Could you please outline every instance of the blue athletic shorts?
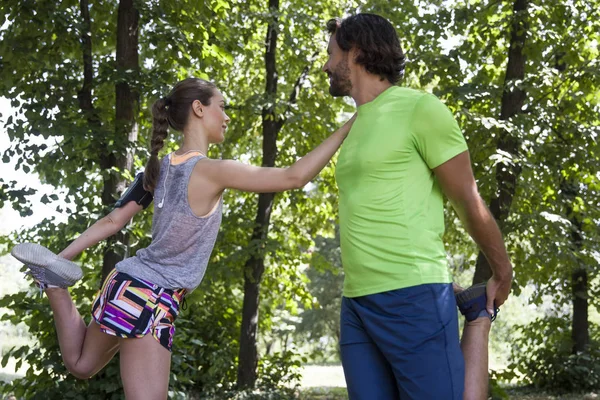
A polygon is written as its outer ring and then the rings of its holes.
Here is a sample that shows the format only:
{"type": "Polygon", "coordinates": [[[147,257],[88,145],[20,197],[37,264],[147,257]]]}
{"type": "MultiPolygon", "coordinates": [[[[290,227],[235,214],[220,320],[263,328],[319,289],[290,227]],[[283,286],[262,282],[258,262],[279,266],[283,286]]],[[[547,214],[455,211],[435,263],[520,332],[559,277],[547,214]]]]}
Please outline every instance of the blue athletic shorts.
{"type": "Polygon", "coordinates": [[[341,311],[341,356],[350,400],[390,400],[394,399],[437,400],[462,400],[464,388],[464,361],[459,342],[457,309],[452,284],[427,284],[354,298],[343,297],[341,311]]]}

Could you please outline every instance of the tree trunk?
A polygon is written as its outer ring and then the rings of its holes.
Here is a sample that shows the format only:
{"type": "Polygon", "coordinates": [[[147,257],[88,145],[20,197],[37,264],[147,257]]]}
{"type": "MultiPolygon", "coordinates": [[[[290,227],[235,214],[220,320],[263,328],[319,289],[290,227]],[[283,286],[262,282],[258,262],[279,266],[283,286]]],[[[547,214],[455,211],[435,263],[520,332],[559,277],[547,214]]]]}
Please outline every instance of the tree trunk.
{"type": "MultiPolygon", "coordinates": [[[[102,197],[102,204],[106,207],[110,207],[115,201],[115,195],[122,192],[127,182],[112,170],[113,166],[120,170],[132,170],[132,156],[128,151],[129,143],[137,140],[138,130],[136,119],[136,115],[138,108],[138,95],[130,84],[130,75],[139,71],[138,43],[139,27],[139,12],[135,7],[135,0],[120,0],[118,9],[116,62],[118,71],[121,75],[126,74],[127,78],[117,81],[116,86],[115,142],[122,145],[117,151],[104,154],[101,158],[101,166],[105,173],[104,186],[102,197]]],[[[103,261],[102,274],[104,279],[124,256],[116,251],[116,242],[127,244],[127,239],[126,235],[119,234],[109,239],[103,261]]]]}
{"type": "MultiPolygon", "coordinates": [[[[260,284],[265,266],[264,243],[267,237],[274,197],[274,193],[261,193],[259,197],[257,214],[251,240],[251,246],[254,250],[244,267],[244,293],[238,371],[237,382],[238,388],[252,388],[256,384],[258,359],[257,346],[258,316],[260,284]]],[[[269,21],[265,45],[266,86],[265,95],[266,105],[262,111],[263,147],[263,167],[274,167],[277,154],[277,137],[282,125],[275,113],[275,105],[277,94],[277,72],[276,68],[277,30],[278,21],[276,14],[279,9],[279,0],[269,0],[269,12],[273,15],[269,21]]]]}
{"type": "Polygon", "coordinates": [[[590,341],[588,315],[588,277],[587,270],[583,267],[579,266],[572,273],[573,314],[572,323],[572,335],[573,345],[572,352],[577,353],[587,351],[590,341]]]}
{"type": "Polygon", "coordinates": [[[569,181],[564,180],[560,186],[560,192],[567,204],[566,209],[566,213],[567,217],[571,223],[571,248],[575,265],[571,274],[571,284],[573,304],[572,331],[571,335],[573,343],[572,352],[577,353],[586,351],[590,341],[588,315],[588,274],[586,268],[581,262],[579,257],[579,253],[583,247],[582,224],[580,217],[575,213],[572,205],[576,200],[579,193],[579,183],[573,180],[569,181]]]}
{"type": "MultiPolygon", "coordinates": [[[[253,250],[251,255],[244,266],[244,290],[237,384],[238,388],[254,388],[257,378],[258,353],[257,348],[257,337],[259,317],[259,305],[260,285],[265,267],[265,245],[270,225],[270,220],[274,197],[275,193],[261,193],[258,199],[258,208],[250,243],[253,250]]],[[[265,104],[262,111],[263,151],[262,167],[274,167],[277,155],[277,139],[280,131],[287,120],[286,114],[291,110],[291,105],[296,103],[300,89],[310,70],[312,63],[317,57],[318,53],[313,54],[308,63],[297,78],[289,95],[287,109],[281,115],[277,115],[276,111],[278,75],[276,65],[276,56],[278,33],[277,29],[278,25],[279,0],[269,0],[268,6],[271,17],[268,26],[265,44],[265,63],[266,73],[265,104]]]]}
{"type": "MultiPolygon", "coordinates": [[[[526,59],[524,52],[524,48],[528,32],[528,16],[527,12],[528,0],[515,0],[513,7],[513,19],[511,29],[510,47],[505,77],[500,116],[500,120],[507,120],[521,112],[527,95],[524,90],[517,87],[511,88],[515,81],[524,79],[526,59]]],[[[516,185],[521,169],[516,159],[519,150],[520,142],[518,138],[506,130],[502,130],[499,135],[496,148],[510,154],[513,158],[513,164],[501,162],[496,165],[496,172],[497,192],[493,195],[490,205],[490,210],[504,234],[505,228],[505,222],[509,215],[512,201],[516,191],[516,185]]],[[[485,282],[493,275],[489,263],[481,250],[478,255],[473,283],[485,282]]]]}
{"type": "Polygon", "coordinates": [[[90,130],[94,133],[99,133],[101,126],[101,121],[94,107],[92,98],[93,80],[93,62],[92,53],[91,24],[88,0],[80,0],[80,8],[82,20],[81,29],[81,40],[84,72],[83,77],[83,84],[78,93],[78,99],[80,108],[86,117],[90,130]]]}

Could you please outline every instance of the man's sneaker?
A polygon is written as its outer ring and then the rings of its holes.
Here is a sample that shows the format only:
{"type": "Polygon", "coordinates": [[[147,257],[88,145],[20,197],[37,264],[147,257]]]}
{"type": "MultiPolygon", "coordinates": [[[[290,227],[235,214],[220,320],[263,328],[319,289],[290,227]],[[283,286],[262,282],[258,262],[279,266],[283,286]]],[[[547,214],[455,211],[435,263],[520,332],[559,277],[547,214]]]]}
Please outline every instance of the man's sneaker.
{"type": "Polygon", "coordinates": [[[41,245],[33,243],[23,243],[15,246],[11,251],[12,256],[22,262],[29,269],[29,273],[38,283],[42,289],[46,288],[48,285],[66,288],[72,285],[82,278],[83,273],[80,267],[73,262],[57,255],[41,245]]]}
{"type": "Polygon", "coordinates": [[[492,321],[494,321],[500,309],[494,307],[494,315],[489,315],[486,308],[487,304],[486,285],[486,281],[472,286],[455,295],[458,307],[461,312],[469,322],[484,316],[490,317],[492,321]]]}

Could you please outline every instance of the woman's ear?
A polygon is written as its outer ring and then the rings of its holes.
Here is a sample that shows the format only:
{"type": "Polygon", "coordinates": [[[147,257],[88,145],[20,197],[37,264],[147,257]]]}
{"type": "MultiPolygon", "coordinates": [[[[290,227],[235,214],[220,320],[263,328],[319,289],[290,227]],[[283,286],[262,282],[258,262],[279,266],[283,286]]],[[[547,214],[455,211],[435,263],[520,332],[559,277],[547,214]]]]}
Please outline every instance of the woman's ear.
{"type": "Polygon", "coordinates": [[[192,110],[196,116],[200,118],[203,117],[203,110],[204,106],[202,104],[199,100],[194,100],[192,104],[192,110]]]}

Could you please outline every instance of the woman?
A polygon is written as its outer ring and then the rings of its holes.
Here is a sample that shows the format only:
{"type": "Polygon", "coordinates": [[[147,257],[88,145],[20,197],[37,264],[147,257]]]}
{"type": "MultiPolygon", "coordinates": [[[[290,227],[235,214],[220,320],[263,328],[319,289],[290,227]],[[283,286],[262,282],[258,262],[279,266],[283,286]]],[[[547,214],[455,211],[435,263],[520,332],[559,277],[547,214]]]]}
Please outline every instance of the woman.
{"type": "Polygon", "coordinates": [[[176,84],[168,96],[156,101],[153,107],[153,130],[150,155],[144,174],[144,188],[155,195],[152,242],[147,248],[139,250],[135,256],[121,261],[107,278],[94,303],[92,310],[94,321],[86,327],[66,288],[82,276],[79,267],[68,261],[87,248],[119,231],[143,206],[134,201],[128,202],[94,224],[57,256],[40,246],[29,244],[16,245],[12,254],[27,265],[31,274],[48,296],[53,312],[63,359],[70,373],[85,380],[95,374],[119,351],[124,389],[127,399],[163,399],[167,398],[174,322],[185,294],[198,286],[202,279],[219,230],[222,212],[222,193],[227,188],[253,192],[276,192],[302,187],[318,174],[337,150],[350,130],[353,118],[311,152],[288,168],[269,168],[249,166],[235,161],[210,159],[206,155],[210,144],[222,142],[230,119],[225,112],[224,97],[214,84],[197,78],[188,78],[176,84]],[[168,126],[183,133],[183,142],[180,148],[160,161],[158,156],[168,132],[168,126]]]}

